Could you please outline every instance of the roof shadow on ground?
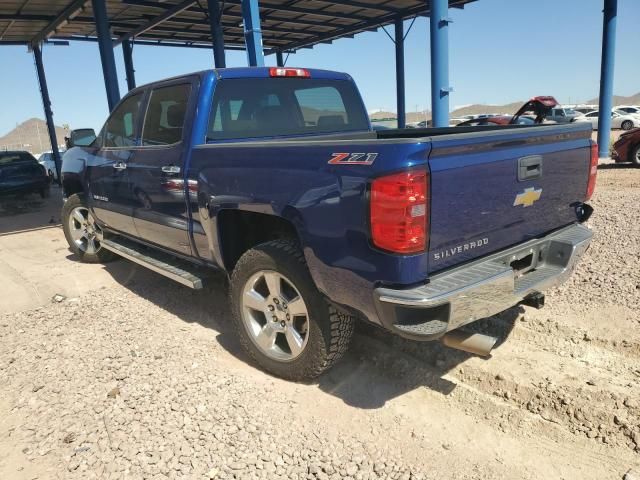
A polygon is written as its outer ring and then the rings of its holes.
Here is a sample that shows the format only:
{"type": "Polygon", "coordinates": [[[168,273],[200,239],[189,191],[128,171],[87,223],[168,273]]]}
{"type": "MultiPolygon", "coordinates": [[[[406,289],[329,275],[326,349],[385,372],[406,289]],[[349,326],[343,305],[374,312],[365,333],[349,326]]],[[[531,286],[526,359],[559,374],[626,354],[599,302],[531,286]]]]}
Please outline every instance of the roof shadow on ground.
{"type": "MultiPolygon", "coordinates": [[[[418,342],[406,340],[364,322],[358,322],[350,350],[337,365],[311,384],[317,385],[324,392],[339,398],[347,404],[360,409],[380,409],[389,401],[415,389],[426,388],[444,395],[449,395],[456,387],[456,383],[445,377],[472,355],[448,348],[437,342],[418,342]]],[[[233,328],[228,301],[228,286],[226,277],[222,274],[212,276],[203,290],[192,290],[128,261],[121,260],[106,264],[105,268],[119,284],[188,323],[196,323],[219,332],[216,339],[223,348],[245,363],[252,363],[242,349],[233,328]]],[[[514,307],[496,316],[476,322],[465,329],[497,336],[499,340],[496,349],[508,337],[521,311],[521,307],[514,307]]]]}
{"type": "Polygon", "coordinates": [[[47,228],[60,225],[60,213],[63,204],[61,190],[56,186],[52,185],[49,198],[43,198],[38,194],[27,194],[16,196],[4,196],[0,197],[0,236],[6,235],[43,228],[47,228]]]}

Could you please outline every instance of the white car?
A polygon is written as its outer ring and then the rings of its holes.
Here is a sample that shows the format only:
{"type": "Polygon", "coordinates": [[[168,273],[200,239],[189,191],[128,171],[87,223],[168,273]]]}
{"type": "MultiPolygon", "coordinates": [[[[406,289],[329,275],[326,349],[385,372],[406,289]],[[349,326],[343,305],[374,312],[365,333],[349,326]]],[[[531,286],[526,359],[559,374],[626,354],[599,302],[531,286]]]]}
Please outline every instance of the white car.
{"type": "MultiPolygon", "coordinates": [[[[622,115],[613,111],[611,113],[611,128],[616,129],[630,130],[634,128],[640,127],[640,118],[630,115],[622,115]]],[[[587,122],[591,123],[594,130],[598,129],[598,119],[599,111],[593,111],[584,115],[577,117],[572,121],[577,122],[587,122]]]]}
{"type": "Polygon", "coordinates": [[[620,111],[625,113],[626,114],[639,115],[640,117],[640,107],[636,106],[626,106],[622,105],[624,106],[619,106],[614,108],[614,110],[620,111]]]}
{"type": "MultiPolygon", "coordinates": [[[[38,162],[44,167],[47,174],[52,180],[57,180],[56,170],[52,152],[43,152],[38,158],[38,162]]],[[[60,160],[64,152],[62,149],[59,153],[60,153],[60,160]]]]}

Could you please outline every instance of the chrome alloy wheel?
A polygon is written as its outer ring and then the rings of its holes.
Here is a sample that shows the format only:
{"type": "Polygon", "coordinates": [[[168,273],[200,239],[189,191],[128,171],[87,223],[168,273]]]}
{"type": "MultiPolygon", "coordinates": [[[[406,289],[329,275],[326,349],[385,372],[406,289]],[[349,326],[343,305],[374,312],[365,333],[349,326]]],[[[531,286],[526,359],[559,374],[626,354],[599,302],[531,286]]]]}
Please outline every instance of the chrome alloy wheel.
{"type": "Polygon", "coordinates": [[[69,231],[72,238],[77,247],[83,252],[89,254],[95,254],[100,250],[103,237],[102,231],[87,208],[81,206],[73,209],[69,217],[69,231]]]}
{"type": "Polygon", "coordinates": [[[285,362],[295,359],[303,352],[307,344],[309,336],[309,316],[307,307],[299,291],[290,280],[280,273],[270,270],[264,270],[256,273],[250,277],[243,288],[242,301],[242,318],[244,326],[254,344],[268,357],[275,360],[285,362]]]}

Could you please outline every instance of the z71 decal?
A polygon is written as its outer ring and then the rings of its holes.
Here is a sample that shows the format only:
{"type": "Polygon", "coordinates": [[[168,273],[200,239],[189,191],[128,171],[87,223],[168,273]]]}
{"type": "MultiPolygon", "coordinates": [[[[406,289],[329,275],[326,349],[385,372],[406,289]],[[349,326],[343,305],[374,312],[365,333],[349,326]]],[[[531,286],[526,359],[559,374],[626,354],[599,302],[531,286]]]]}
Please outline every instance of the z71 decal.
{"type": "Polygon", "coordinates": [[[379,153],[333,153],[331,160],[327,163],[332,164],[337,164],[364,165],[369,165],[373,164],[379,153]]]}

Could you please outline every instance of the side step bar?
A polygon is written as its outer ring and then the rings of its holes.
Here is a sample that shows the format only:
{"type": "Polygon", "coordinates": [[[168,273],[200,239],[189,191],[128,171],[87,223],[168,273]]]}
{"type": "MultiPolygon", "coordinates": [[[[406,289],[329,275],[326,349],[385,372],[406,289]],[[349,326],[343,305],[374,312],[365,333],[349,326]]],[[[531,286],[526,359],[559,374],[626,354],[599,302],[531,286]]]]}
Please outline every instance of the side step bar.
{"type": "Polygon", "coordinates": [[[193,289],[203,289],[203,278],[195,275],[191,272],[184,269],[185,262],[179,260],[167,254],[160,252],[153,252],[133,242],[121,238],[115,239],[104,239],[101,243],[102,248],[111,251],[120,256],[193,289]]]}

